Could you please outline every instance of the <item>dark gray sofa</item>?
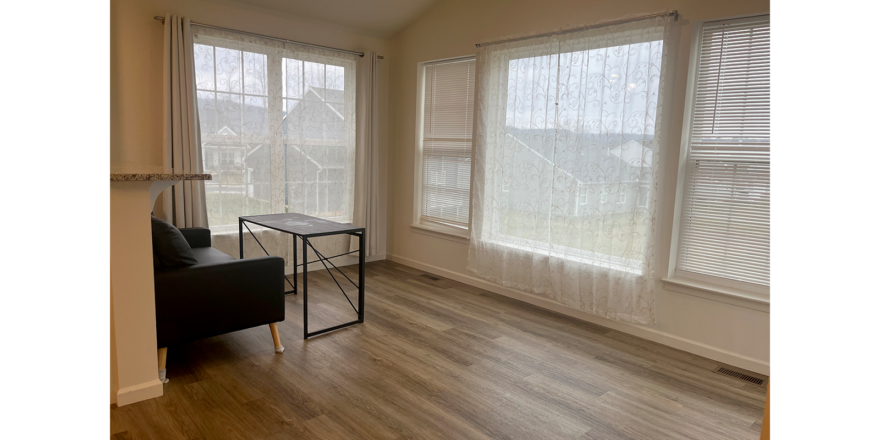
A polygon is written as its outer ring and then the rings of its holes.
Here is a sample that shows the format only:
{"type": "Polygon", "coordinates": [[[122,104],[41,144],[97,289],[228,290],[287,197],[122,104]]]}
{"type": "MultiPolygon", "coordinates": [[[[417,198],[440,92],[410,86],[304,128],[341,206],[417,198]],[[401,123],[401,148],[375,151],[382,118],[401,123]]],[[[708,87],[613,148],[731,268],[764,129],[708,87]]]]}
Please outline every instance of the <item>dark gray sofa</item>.
{"type": "Polygon", "coordinates": [[[165,349],[170,346],[262,325],[269,324],[277,352],[283,352],[275,323],[285,320],[284,291],[284,260],[280,257],[264,257],[239,260],[211,247],[211,234],[208,228],[185,228],[180,230],[192,249],[199,264],[168,268],[157,268],[154,272],[157,333],[160,376],[163,376],[165,349]]]}

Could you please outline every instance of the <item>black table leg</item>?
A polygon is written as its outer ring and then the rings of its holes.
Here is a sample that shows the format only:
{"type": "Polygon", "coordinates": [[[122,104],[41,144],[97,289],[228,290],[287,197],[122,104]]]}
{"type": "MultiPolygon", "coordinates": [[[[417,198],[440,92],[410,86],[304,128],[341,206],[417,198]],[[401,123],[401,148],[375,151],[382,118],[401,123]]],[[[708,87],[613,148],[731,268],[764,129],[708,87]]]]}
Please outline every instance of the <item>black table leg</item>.
{"type": "Polygon", "coordinates": [[[293,245],[292,243],[293,259],[293,294],[297,294],[298,289],[297,288],[298,283],[297,279],[298,265],[298,260],[296,242],[296,235],[292,235],[293,245]]]}
{"type": "Polygon", "coordinates": [[[307,265],[308,260],[307,253],[308,238],[302,236],[303,246],[303,258],[304,262],[303,279],[303,308],[304,312],[303,319],[304,335],[304,339],[307,339],[309,337],[308,326],[308,313],[307,290],[307,272],[308,274],[307,265]]]}
{"type": "MultiPolygon", "coordinates": [[[[363,232],[359,234],[353,233],[349,235],[358,235],[360,247],[358,250],[338,255],[339,256],[355,252],[359,253],[359,282],[356,286],[358,289],[358,302],[359,306],[356,308],[347,295],[341,285],[325,262],[329,263],[345,278],[354,285],[355,283],[337,267],[328,258],[324,256],[308,242],[304,241],[304,265],[308,262],[307,257],[307,247],[311,247],[317,258],[317,261],[322,263],[344,296],[348,299],[350,304],[358,316],[356,320],[312,332],[305,330],[305,339],[364,322],[364,317],[363,308],[365,300],[365,289],[364,285],[365,273],[365,237],[363,232]]],[[[305,280],[306,272],[304,269],[304,287],[303,291],[304,307],[304,313],[307,314],[307,289],[305,280]]],[[[307,323],[307,315],[303,321],[307,323]]],[[[303,240],[307,240],[304,236],[303,240]]]]}
{"type": "Polygon", "coordinates": [[[239,237],[240,255],[240,259],[242,260],[244,259],[243,254],[243,230],[242,228],[243,222],[240,218],[239,221],[239,237]]]}
{"type": "Polygon", "coordinates": [[[358,284],[359,292],[358,318],[358,322],[363,323],[364,321],[365,286],[365,229],[359,236],[359,280],[358,284]]]}

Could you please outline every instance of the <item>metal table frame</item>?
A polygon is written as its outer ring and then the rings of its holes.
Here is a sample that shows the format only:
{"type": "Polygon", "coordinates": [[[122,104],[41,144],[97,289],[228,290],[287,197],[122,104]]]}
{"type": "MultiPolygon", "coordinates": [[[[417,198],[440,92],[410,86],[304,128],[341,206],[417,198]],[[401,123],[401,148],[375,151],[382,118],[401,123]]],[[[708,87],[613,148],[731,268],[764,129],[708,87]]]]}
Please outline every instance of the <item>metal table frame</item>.
{"type": "Polygon", "coordinates": [[[250,234],[268,256],[268,252],[245,223],[249,222],[259,226],[289,234],[294,237],[292,248],[293,258],[293,283],[292,285],[285,275],[285,281],[294,289],[283,293],[288,294],[298,294],[298,288],[297,274],[299,266],[303,266],[303,280],[302,284],[303,302],[303,317],[304,339],[322,334],[364,322],[364,296],[365,266],[365,228],[359,227],[354,227],[332,232],[308,234],[302,234],[277,228],[239,217],[239,236],[240,258],[244,260],[243,237],[243,227],[247,229],[250,234]],[[312,332],[308,331],[308,299],[307,264],[320,261],[358,316],[357,320],[341,324],[312,332]],[[342,234],[359,237],[359,249],[329,257],[323,256],[310,242],[309,238],[342,234]],[[357,285],[335,265],[329,260],[342,256],[351,254],[358,252],[359,262],[359,280],[357,285]],[[354,305],[326,263],[328,263],[358,289],[358,307],[354,305]],[[318,260],[308,261],[298,264],[296,236],[302,240],[303,259],[307,260],[308,254],[306,249],[310,248],[318,256],[318,260]]]}

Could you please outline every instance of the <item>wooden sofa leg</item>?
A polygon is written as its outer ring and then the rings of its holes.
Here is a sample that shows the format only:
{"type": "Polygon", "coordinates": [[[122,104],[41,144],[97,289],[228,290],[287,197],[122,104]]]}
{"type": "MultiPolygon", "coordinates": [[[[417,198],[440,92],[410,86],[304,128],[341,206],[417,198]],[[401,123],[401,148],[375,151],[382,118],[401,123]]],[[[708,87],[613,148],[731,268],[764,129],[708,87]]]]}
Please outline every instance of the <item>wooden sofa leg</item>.
{"type": "Polygon", "coordinates": [[[162,383],[166,383],[169,381],[166,377],[166,369],[167,351],[167,347],[158,349],[158,359],[159,379],[162,383]]]}
{"type": "Polygon", "coordinates": [[[284,351],[284,347],[281,344],[280,338],[277,326],[277,323],[270,323],[269,325],[275,346],[275,353],[281,353],[284,351]]]}

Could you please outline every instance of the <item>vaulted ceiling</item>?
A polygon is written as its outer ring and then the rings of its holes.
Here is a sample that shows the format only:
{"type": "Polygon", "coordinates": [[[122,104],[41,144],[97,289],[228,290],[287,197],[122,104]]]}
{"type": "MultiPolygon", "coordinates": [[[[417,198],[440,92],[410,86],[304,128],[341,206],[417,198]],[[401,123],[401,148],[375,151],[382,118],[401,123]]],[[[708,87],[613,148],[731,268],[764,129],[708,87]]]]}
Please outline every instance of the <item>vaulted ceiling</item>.
{"type": "Polygon", "coordinates": [[[369,35],[381,38],[389,38],[404,28],[439,0],[238,0],[239,2],[323,21],[360,31],[369,35]]]}

